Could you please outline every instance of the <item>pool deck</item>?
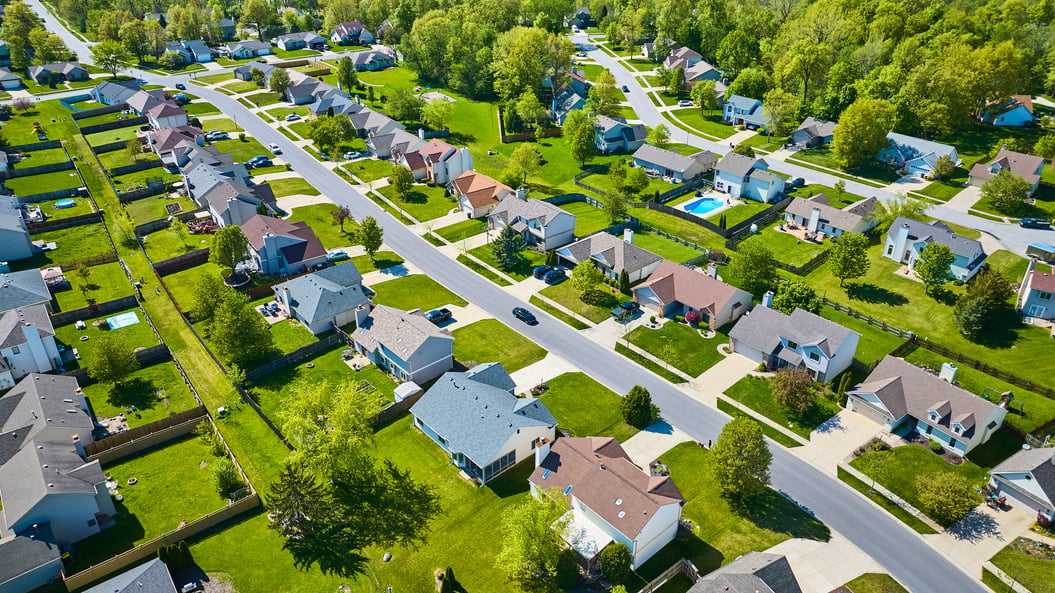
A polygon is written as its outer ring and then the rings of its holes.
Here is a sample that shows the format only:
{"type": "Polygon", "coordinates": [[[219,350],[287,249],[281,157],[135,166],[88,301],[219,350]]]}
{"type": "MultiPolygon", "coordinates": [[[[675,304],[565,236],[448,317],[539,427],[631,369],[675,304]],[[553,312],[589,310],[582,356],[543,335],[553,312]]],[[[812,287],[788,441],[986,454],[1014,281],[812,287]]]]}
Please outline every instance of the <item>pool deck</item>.
{"type": "Polygon", "coordinates": [[[726,194],[714,191],[703,192],[702,196],[698,197],[677,206],[677,208],[705,219],[711,217],[724,211],[744,203],[740,200],[736,198],[731,198],[726,194]],[[691,210],[687,207],[704,200],[714,200],[722,203],[718,207],[701,214],[691,210]]]}

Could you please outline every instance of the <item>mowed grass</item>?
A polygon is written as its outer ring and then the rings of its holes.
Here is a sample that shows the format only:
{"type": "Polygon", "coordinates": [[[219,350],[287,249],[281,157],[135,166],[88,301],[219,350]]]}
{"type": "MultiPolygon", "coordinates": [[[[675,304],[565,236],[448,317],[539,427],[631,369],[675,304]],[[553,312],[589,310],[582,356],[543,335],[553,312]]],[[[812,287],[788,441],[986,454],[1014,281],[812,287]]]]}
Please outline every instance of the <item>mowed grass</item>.
{"type": "Polygon", "coordinates": [[[189,197],[184,196],[174,199],[163,196],[157,196],[138,200],[125,204],[125,209],[132,218],[134,223],[138,225],[161,219],[165,219],[172,215],[167,208],[170,205],[176,204],[180,209],[173,214],[180,214],[194,211],[198,208],[189,197]]]}
{"type": "Polygon", "coordinates": [[[581,292],[573,286],[569,280],[558,284],[544,288],[540,294],[556,302],[575,313],[580,315],[595,323],[599,323],[610,317],[611,310],[617,306],[624,297],[612,289],[605,287],[596,301],[586,302],[581,299],[581,292]]]}
{"type": "Polygon", "coordinates": [[[1016,548],[1033,540],[1021,537],[997,553],[990,561],[1009,576],[1033,593],[1055,593],[1055,579],[1052,579],[1053,559],[1049,558],[1038,558],[1016,548]]]}
{"type": "Polygon", "coordinates": [[[64,270],[64,274],[71,285],[70,289],[54,293],[54,301],[57,305],[56,311],[68,311],[88,306],[89,301],[99,303],[134,294],[134,290],[119,262],[114,262],[73,270],[64,270]],[[87,270],[87,277],[81,275],[81,270],[87,270]]]}
{"type": "Polygon", "coordinates": [[[203,234],[193,235],[188,233],[184,238],[180,238],[172,228],[168,227],[151,233],[145,236],[144,247],[147,254],[153,262],[162,261],[192,251],[210,247],[214,234],[203,234]]]}
{"type": "Polygon", "coordinates": [[[457,207],[457,203],[452,197],[448,197],[444,187],[431,187],[421,184],[414,184],[405,198],[400,196],[391,185],[377,190],[383,195],[414,218],[420,221],[427,221],[446,215],[453,209],[457,207]]]}
{"type": "Polygon", "coordinates": [[[81,180],[76,170],[59,171],[9,179],[2,183],[17,196],[25,196],[73,188],[77,188],[82,186],[81,180]]]}
{"type": "Polygon", "coordinates": [[[363,182],[368,182],[387,177],[392,173],[392,164],[387,161],[375,159],[363,159],[345,165],[344,169],[363,182]]]}
{"type": "Polygon", "coordinates": [[[259,142],[252,138],[248,138],[244,141],[234,138],[213,143],[213,145],[220,153],[227,152],[231,154],[234,162],[245,162],[254,156],[261,155],[270,156],[270,152],[259,142]]]}
{"type": "Polygon", "coordinates": [[[200,121],[204,131],[211,131],[216,130],[229,133],[229,134],[233,133],[242,132],[244,129],[231,119],[229,118],[224,117],[220,118],[211,118],[200,121]]]}
{"type": "Polygon", "coordinates": [[[478,219],[469,219],[432,231],[436,234],[451,242],[456,242],[479,234],[485,231],[487,225],[486,221],[478,219]]]}
{"type": "Polygon", "coordinates": [[[275,179],[267,182],[272,188],[276,197],[280,198],[291,195],[300,195],[319,196],[321,192],[304,179],[296,176],[291,178],[275,179]]]}
{"type": "MultiPolygon", "coordinates": [[[[702,248],[726,251],[725,239],[716,233],[696,224],[669,214],[644,208],[633,209],[632,215],[644,224],[698,245],[702,248]]],[[[736,208],[726,211],[731,212],[736,208]]]]}
{"type": "Polygon", "coordinates": [[[743,243],[751,242],[762,244],[770,250],[776,260],[793,266],[802,266],[827,249],[831,244],[820,244],[804,241],[789,233],[777,230],[778,221],[768,227],[761,229],[757,235],[751,236],[743,243]]]}
{"type": "Polygon", "coordinates": [[[904,340],[879,328],[828,307],[823,307],[820,313],[822,317],[861,334],[855,356],[856,359],[866,364],[870,364],[880,360],[904,342],[904,340]]]}
{"type": "Polygon", "coordinates": [[[484,319],[452,331],[454,339],[454,355],[457,360],[464,363],[483,363],[496,361],[501,362],[506,371],[511,373],[543,359],[547,351],[496,319],[484,319]]]}
{"type": "Polygon", "coordinates": [[[90,146],[94,147],[116,142],[125,142],[130,139],[137,137],[139,130],[139,126],[130,126],[121,128],[89,134],[85,136],[90,146]]]}
{"type": "Polygon", "coordinates": [[[703,114],[699,108],[694,108],[677,109],[670,111],[671,115],[675,117],[689,127],[707,136],[723,139],[730,137],[738,131],[734,127],[722,121],[720,113],[716,111],[706,115],[703,114]]]}
{"type": "MultiPolygon", "coordinates": [[[[290,212],[289,220],[296,222],[305,222],[310,226],[323,244],[328,249],[351,246],[355,242],[334,223],[333,213],[339,209],[335,204],[325,204],[316,204],[294,208],[290,212]]],[[[347,222],[345,228],[351,228],[347,222]]]]}
{"type": "Polygon", "coordinates": [[[45,165],[65,162],[69,160],[68,156],[63,148],[53,148],[23,153],[24,157],[19,159],[10,165],[10,168],[16,170],[45,165]]]}
{"type": "Polygon", "coordinates": [[[686,324],[668,321],[659,328],[654,330],[643,326],[634,329],[629,336],[630,342],[668,364],[691,376],[696,377],[721,360],[723,356],[717,349],[719,345],[728,342],[727,332],[729,328],[718,330],[713,338],[708,339],[701,336],[698,330],[686,324]]]}
{"type": "Polygon", "coordinates": [[[45,202],[39,202],[29,206],[39,206],[48,220],[58,220],[88,214],[94,211],[90,199],[78,197],[73,199],[75,206],[67,208],[56,208],[55,203],[59,200],[53,200],[45,202]]]}
{"type": "Polygon", "coordinates": [[[140,309],[136,307],[131,309],[106,315],[93,319],[85,319],[85,330],[77,329],[75,323],[55,328],[57,342],[64,345],[68,351],[76,347],[81,359],[65,366],[67,370],[89,365],[96,342],[104,336],[116,336],[132,349],[151,347],[159,343],[140,309]],[[135,312],[140,321],[138,323],[111,330],[106,322],[106,318],[129,312],[135,312]]]}
{"type": "Polygon", "coordinates": [[[702,255],[702,252],[657,234],[639,230],[634,233],[633,240],[634,244],[663,258],[676,262],[684,262],[702,255]]]}
{"type": "Polygon", "coordinates": [[[372,285],[369,287],[377,293],[372,302],[404,310],[410,310],[420,308],[426,311],[448,305],[461,306],[468,305],[466,301],[424,274],[415,274],[372,285]]]}
{"type": "Polygon", "coordinates": [[[85,394],[91,401],[93,409],[99,417],[112,417],[125,412],[129,426],[138,426],[165,418],[171,413],[176,413],[191,409],[198,405],[174,362],[168,361],[141,368],[128,377],[121,386],[116,388],[109,384],[95,383],[84,388],[85,394]],[[126,413],[132,406],[136,407],[137,413],[126,413]]]}
{"type": "Polygon", "coordinates": [[[624,422],[620,410],[622,397],[583,373],[574,372],[560,375],[546,382],[548,389],[539,397],[557,420],[559,429],[567,430],[575,437],[600,436],[612,437],[621,442],[637,433],[638,429],[624,422]]]}
{"type": "Polygon", "coordinates": [[[533,268],[544,263],[545,259],[545,254],[529,249],[525,249],[521,254],[522,256],[517,264],[511,267],[502,267],[493,253],[491,244],[485,244],[478,247],[471,249],[468,253],[494,268],[503,272],[507,275],[518,281],[523,280],[532,275],[533,268]]]}
{"type": "Polygon", "coordinates": [[[394,252],[390,251],[380,251],[374,254],[373,260],[367,255],[363,255],[352,257],[348,263],[356,266],[360,271],[364,273],[377,270],[381,270],[404,264],[404,259],[394,252]]]}
{"type": "Polygon", "coordinates": [[[600,209],[593,206],[585,202],[573,202],[560,206],[563,210],[567,211],[576,216],[575,233],[576,237],[584,237],[611,226],[611,224],[606,213],[600,209]]]}
{"type": "Polygon", "coordinates": [[[908,590],[901,586],[894,578],[887,574],[879,573],[866,573],[842,586],[852,593],[908,593],[908,590]]]}
{"type": "Polygon", "coordinates": [[[770,379],[749,376],[742,379],[728,389],[726,395],[781,425],[786,426],[795,433],[807,438],[816,427],[839,412],[839,408],[836,403],[819,396],[814,396],[814,405],[806,413],[799,415],[782,406],[773,399],[770,379]]]}
{"type": "Polygon", "coordinates": [[[11,262],[12,268],[20,270],[43,267],[111,253],[113,253],[102,224],[88,224],[75,227],[38,233],[31,236],[34,241],[52,242],[56,243],[56,249],[36,254],[30,258],[11,262]]]}

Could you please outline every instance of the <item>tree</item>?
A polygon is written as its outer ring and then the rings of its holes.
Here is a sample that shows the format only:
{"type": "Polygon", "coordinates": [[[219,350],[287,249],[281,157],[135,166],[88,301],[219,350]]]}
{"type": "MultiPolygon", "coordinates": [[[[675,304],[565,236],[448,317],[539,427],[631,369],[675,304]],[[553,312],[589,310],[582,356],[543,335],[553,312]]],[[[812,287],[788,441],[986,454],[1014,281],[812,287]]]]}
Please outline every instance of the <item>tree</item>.
{"type": "Polygon", "coordinates": [[[393,119],[401,121],[420,121],[422,117],[422,111],[426,104],[423,98],[417,96],[408,88],[401,87],[392,91],[388,94],[384,103],[386,113],[393,119]]]}
{"type": "Polygon", "coordinates": [[[524,91],[517,100],[515,104],[515,108],[517,116],[523,123],[539,128],[544,126],[549,120],[549,110],[542,104],[534,93],[530,91],[524,91]]]}
{"type": "Polygon", "coordinates": [[[114,78],[120,69],[122,64],[128,60],[130,56],[125,46],[118,41],[114,40],[105,40],[91,47],[92,58],[94,63],[101,68],[110,72],[114,78]]]}
{"type": "Polygon", "coordinates": [[[516,267],[523,259],[522,252],[527,247],[523,237],[513,229],[511,224],[503,227],[496,238],[491,245],[492,252],[500,268],[505,269],[510,269],[516,267]]]}
{"type": "Polygon", "coordinates": [[[160,57],[166,50],[168,37],[165,29],[159,21],[155,20],[151,20],[145,22],[144,33],[148,51],[156,58],[160,57]]]}
{"type": "Polygon", "coordinates": [[[374,261],[374,257],[376,253],[380,248],[383,242],[383,230],[373,217],[365,217],[362,221],[358,223],[350,234],[351,234],[355,242],[363,247],[371,261],[374,261]]]}
{"type": "Polygon", "coordinates": [[[982,268],[967,285],[966,296],[970,298],[979,298],[983,300],[994,309],[999,308],[1009,308],[1013,306],[1013,302],[1016,292],[1012,283],[997,270],[992,268],[982,268]]]}
{"type": "Polygon", "coordinates": [[[664,124],[661,124],[649,130],[646,141],[650,144],[659,148],[667,148],[670,144],[670,132],[668,127],[664,124]]]}
{"type": "Polygon", "coordinates": [[[879,153],[887,144],[886,135],[890,132],[896,111],[893,105],[885,99],[870,99],[862,98],[851,104],[841,115],[834,133],[831,150],[836,162],[842,167],[850,167],[875,159],[879,153]]]}
{"type": "Polygon", "coordinates": [[[934,242],[927,245],[921,250],[920,255],[915,264],[914,269],[917,276],[926,286],[926,291],[929,295],[935,287],[943,285],[948,281],[951,274],[951,266],[955,259],[955,256],[948,245],[934,242]]]}
{"type": "Polygon", "coordinates": [[[563,135],[568,141],[571,158],[583,166],[588,159],[597,153],[595,138],[594,121],[587,113],[581,110],[573,110],[567,116],[563,125],[563,135]]]}
{"type": "Polygon", "coordinates": [[[916,486],[919,499],[925,512],[939,523],[946,526],[950,525],[963,518],[982,502],[981,495],[976,492],[973,484],[964,477],[953,472],[924,473],[916,477],[916,486]]]}
{"type": "Polygon", "coordinates": [[[424,105],[421,110],[421,117],[422,121],[435,130],[444,130],[453,112],[453,103],[443,100],[435,100],[424,105]]]}
{"type": "Polygon", "coordinates": [[[212,480],[214,487],[222,497],[226,497],[235,491],[243,487],[244,485],[234,463],[228,457],[224,457],[217,460],[213,463],[212,474],[212,480]]]}
{"type": "Polygon", "coordinates": [[[344,225],[346,221],[352,217],[349,207],[344,205],[339,205],[336,210],[331,211],[331,215],[335,224],[339,226],[341,234],[345,232],[344,225]]]}
{"type": "Polygon", "coordinates": [[[552,76],[554,80],[560,81],[568,71],[575,48],[571,41],[537,28],[515,27],[498,35],[494,45],[490,67],[493,77],[493,87],[498,96],[505,101],[510,101],[520,96],[525,92],[535,93],[541,86],[545,76],[552,76]]]}
{"type": "Polygon", "coordinates": [[[56,34],[50,33],[43,29],[34,29],[30,34],[30,44],[34,47],[35,55],[34,61],[38,64],[44,64],[73,59],[77,57],[70,51],[61,37],[56,34]]]}
{"type": "Polygon", "coordinates": [[[798,99],[791,93],[779,88],[773,88],[765,93],[763,100],[765,114],[771,119],[767,127],[769,132],[774,135],[781,136],[788,134],[798,123],[798,99]]]}
{"type": "Polygon", "coordinates": [[[845,180],[840,179],[833,184],[833,188],[836,192],[839,199],[842,200],[846,191],[846,184],[845,180]]]}
{"type": "Polygon", "coordinates": [[[355,69],[354,63],[350,57],[344,55],[338,63],[337,79],[341,90],[349,93],[359,86],[359,82],[357,73],[355,69]]]}
{"type": "Polygon", "coordinates": [[[755,98],[764,96],[764,95],[770,87],[770,79],[766,72],[760,68],[747,68],[741,72],[737,78],[729,85],[724,96],[738,95],[755,98]]]}
{"type": "Polygon", "coordinates": [[[921,199],[909,198],[904,195],[899,194],[891,199],[877,202],[872,215],[876,222],[876,232],[885,233],[892,225],[897,218],[902,217],[921,221],[929,208],[928,204],[921,199]]]}
{"type": "MultiPolygon", "coordinates": [[[[331,154],[338,146],[355,138],[356,134],[354,127],[348,117],[341,115],[323,115],[308,121],[306,127],[307,135],[316,145],[323,154],[331,154]]],[[[273,72],[271,80],[275,78],[273,72]]]]}
{"type": "Polygon", "coordinates": [[[241,25],[255,30],[259,41],[264,41],[264,29],[270,25],[276,18],[276,13],[274,8],[265,0],[246,0],[242,5],[240,16],[241,25]]]}
{"type": "Polygon", "coordinates": [[[509,578],[520,583],[544,582],[554,577],[564,545],[560,535],[564,530],[567,520],[563,518],[567,510],[563,496],[558,492],[546,492],[537,497],[531,497],[505,511],[501,523],[502,545],[497,555],[495,566],[509,578]]]}
{"type": "Polygon", "coordinates": [[[867,251],[868,245],[868,238],[860,233],[849,232],[841,234],[829,249],[828,258],[828,265],[833,275],[840,279],[840,288],[848,280],[862,277],[868,272],[870,265],[867,251]]]}
{"type": "Polygon", "coordinates": [[[600,199],[601,208],[607,215],[609,222],[613,224],[620,222],[627,215],[627,205],[628,199],[625,192],[620,189],[604,193],[600,199]]]}
{"type": "Polygon", "coordinates": [[[135,57],[141,63],[150,50],[146,22],[138,19],[134,19],[123,24],[120,30],[120,41],[124,44],[127,51],[135,57]]]}
{"type": "Polygon", "coordinates": [[[209,255],[209,261],[216,264],[229,271],[233,271],[236,266],[247,258],[248,241],[239,226],[229,225],[219,229],[214,236],[209,255]]]}
{"type": "Polygon", "coordinates": [[[1050,160],[1055,159],[1055,134],[1047,134],[1039,139],[1035,144],[1032,152],[1037,155],[1045,159],[1050,160]]]}
{"type": "Polygon", "coordinates": [[[39,19],[30,6],[20,1],[9,3],[6,7],[0,36],[7,42],[10,56],[12,69],[22,69],[30,65],[30,53],[26,51],[31,49],[30,40],[30,33],[36,29],[42,29],[42,25],[39,19]]]}
{"type": "Polygon", "coordinates": [[[391,180],[391,185],[401,199],[405,201],[413,186],[414,180],[413,175],[410,170],[402,166],[394,165],[392,169],[391,180]]]}
{"type": "Polygon", "coordinates": [[[649,186],[649,179],[643,168],[639,167],[635,167],[628,170],[624,181],[623,188],[626,192],[637,195],[649,186]]]}
{"type": "Polygon", "coordinates": [[[128,140],[125,145],[125,150],[135,162],[142,153],[143,146],[138,137],[133,137],[128,140]]]}
{"type": "Polygon", "coordinates": [[[621,401],[621,414],[626,423],[639,428],[643,428],[655,422],[659,416],[659,408],[652,403],[649,391],[640,385],[635,385],[621,401]]]}
{"type": "Polygon", "coordinates": [[[233,363],[243,367],[250,367],[272,355],[273,339],[268,323],[249,302],[248,297],[229,287],[225,286],[217,302],[210,321],[206,329],[206,333],[215,352],[219,358],[227,363],[233,363]]]}
{"type": "Polygon", "coordinates": [[[595,82],[589,89],[586,110],[596,115],[603,115],[611,117],[619,116],[620,111],[620,102],[624,99],[617,85],[615,79],[609,70],[605,69],[599,73],[595,82]]]}
{"type": "Polygon", "coordinates": [[[789,366],[778,371],[771,381],[772,396],[774,401],[800,416],[814,406],[814,389],[812,376],[806,368],[794,368],[789,366]]]}
{"type": "Polygon", "coordinates": [[[276,68],[271,74],[268,80],[269,90],[283,97],[292,83],[288,71],[283,68],[276,68]]]}
{"type": "Polygon", "coordinates": [[[191,305],[190,309],[191,317],[196,321],[203,321],[211,319],[221,299],[228,288],[219,276],[214,274],[201,274],[193,286],[191,305]]]}
{"type": "Polygon", "coordinates": [[[620,159],[612,162],[609,166],[607,174],[608,179],[612,186],[617,189],[622,189],[625,183],[627,172],[626,162],[620,159]]]}
{"type": "Polygon", "coordinates": [[[265,498],[270,518],[270,527],[284,537],[306,539],[314,535],[316,522],[324,521],[328,511],[328,497],[325,489],[305,465],[287,460],[277,480],[271,484],[269,491],[265,498]]]}
{"type": "Polygon", "coordinates": [[[725,425],[711,449],[709,463],[720,493],[727,498],[734,500],[752,497],[764,491],[769,484],[769,467],[772,460],[772,454],[766,443],[760,426],[753,420],[747,417],[735,417],[725,425]]]}
{"type": "Polygon", "coordinates": [[[1012,214],[1017,213],[1022,210],[1026,200],[1031,192],[1032,188],[1022,177],[1014,173],[1009,169],[1003,168],[994,176],[983,183],[981,187],[981,198],[990,202],[994,208],[1003,213],[1012,214]]]}
{"type": "Polygon", "coordinates": [[[761,294],[771,287],[776,274],[772,251],[762,243],[758,241],[747,240],[741,243],[738,247],[737,253],[729,265],[729,271],[743,289],[754,294],[761,294]]]}
{"type": "Polygon", "coordinates": [[[755,158],[756,154],[752,146],[744,142],[741,143],[736,145],[733,150],[733,153],[742,155],[751,158],[755,158]]]}
{"type": "Polygon", "coordinates": [[[668,92],[679,96],[685,92],[686,86],[686,80],[684,68],[680,67],[672,69],[667,87],[668,92]]]}
{"type": "Polygon", "coordinates": [[[949,155],[942,155],[937,160],[933,172],[934,179],[946,179],[952,176],[956,166],[949,155]]]}
{"type": "Polygon", "coordinates": [[[94,340],[95,344],[89,358],[88,372],[90,377],[101,383],[109,383],[116,387],[131,374],[140,368],[140,364],[136,358],[133,349],[118,335],[104,335],[94,340]]]}
{"type": "Polygon", "coordinates": [[[366,381],[351,379],[340,380],[299,380],[290,387],[291,393],[296,395],[296,401],[291,400],[279,413],[284,432],[296,447],[296,451],[290,456],[292,462],[299,463],[319,476],[331,476],[334,468],[341,466],[341,458],[353,448],[364,449],[373,442],[372,422],[384,405],[383,396],[366,381]]]}
{"type": "Polygon", "coordinates": [[[715,81],[711,80],[704,80],[696,83],[692,88],[690,92],[690,96],[696,106],[700,108],[704,115],[718,109],[719,105],[717,91],[716,93],[715,81]]]}
{"type": "Polygon", "coordinates": [[[266,76],[262,70],[258,68],[253,67],[250,71],[250,77],[253,82],[259,87],[265,86],[266,76]]]}
{"type": "Polygon", "coordinates": [[[991,307],[984,299],[975,297],[963,297],[957,301],[954,311],[954,319],[962,334],[972,341],[977,341],[983,336],[987,326],[987,319],[991,313],[991,307]]]}
{"type": "Polygon", "coordinates": [[[517,185],[523,185],[527,183],[528,177],[536,173],[541,166],[542,156],[536,144],[525,142],[516,148],[511,155],[511,162],[516,163],[520,168],[523,174],[517,185]]]}
{"type": "Polygon", "coordinates": [[[91,274],[91,268],[88,266],[81,266],[76,269],[76,274],[79,278],[79,287],[83,295],[86,297],[92,286],[89,279],[91,274]]]}
{"type": "MultiPolygon", "coordinates": [[[[172,50],[166,50],[160,57],[158,60],[158,64],[163,68],[169,70],[174,70],[180,67],[182,63],[182,59],[178,53],[172,50]]],[[[254,72],[259,72],[262,80],[263,77],[263,73],[257,69],[253,69],[254,72]]]]}
{"type": "Polygon", "coordinates": [[[772,303],[772,308],[789,315],[796,309],[802,309],[816,314],[820,312],[822,304],[813,288],[801,280],[794,280],[781,283],[778,287],[772,303]]]}
{"type": "Polygon", "coordinates": [[[569,280],[574,288],[580,292],[580,299],[585,302],[592,302],[596,300],[599,292],[599,287],[603,283],[604,274],[598,267],[589,262],[584,262],[574,267],[569,280]]]}
{"type": "Polygon", "coordinates": [[[715,57],[718,63],[729,70],[733,78],[743,70],[755,63],[759,56],[758,42],[741,30],[735,29],[727,34],[721,41],[718,46],[715,57]]]}
{"type": "Polygon", "coordinates": [[[600,551],[599,566],[602,578],[607,581],[616,584],[620,584],[625,582],[629,576],[632,562],[632,555],[628,547],[624,544],[620,542],[613,542],[600,551]]]}
{"type": "Polygon", "coordinates": [[[631,290],[628,271],[624,268],[620,273],[619,286],[620,292],[626,295],[631,295],[631,290]]]}

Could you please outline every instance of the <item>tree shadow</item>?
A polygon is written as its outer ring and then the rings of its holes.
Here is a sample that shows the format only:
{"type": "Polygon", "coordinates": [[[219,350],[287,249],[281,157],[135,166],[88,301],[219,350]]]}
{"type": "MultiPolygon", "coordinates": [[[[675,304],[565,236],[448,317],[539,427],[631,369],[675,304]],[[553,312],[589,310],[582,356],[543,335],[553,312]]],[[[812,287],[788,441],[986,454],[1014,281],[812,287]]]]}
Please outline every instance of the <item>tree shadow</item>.
{"type": "Polygon", "coordinates": [[[845,286],[846,295],[852,300],[856,300],[868,303],[886,304],[892,306],[902,306],[908,303],[909,299],[899,293],[894,292],[882,287],[869,283],[850,283],[845,286]]]}
{"type": "Polygon", "coordinates": [[[494,494],[501,498],[505,498],[522,494],[528,492],[528,478],[534,469],[534,465],[533,458],[519,464],[496,479],[490,482],[486,485],[494,494]]]}
{"type": "Polygon", "coordinates": [[[930,295],[935,301],[948,306],[952,306],[956,304],[957,296],[953,292],[942,286],[931,288],[930,295]]]}
{"type": "Polygon", "coordinates": [[[402,202],[410,204],[424,204],[428,202],[428,197],[425,193],[418,191],[410,191],[404,198],[400,198],[402,202]]]}
{"type": "Polygon", "coordinates": [[[638,590],[644,586],[646,582],[636,583],[631,582],[636,577],[645,581],[655,578],[681,558],[689,558],[702,575],[720,567],[724,561],[724,555],[718,550],[702,539],[693,531],[680,526],[674,539],[661,549],[651,558],[631,574],[630,580],[627,584],[628,590],[638,590]]]}
{"type": "Polygon", "coordinates": [[[619,305],[620,299],[618,296],[604,290],[605,289],[599,289],[583,295],[579,298],[583,302],[589,305],[605,308],[614,308],[619,305]]]}
{"type": "Polygon", "coordinates": [[[129,409],[134,406],[139,410],[146,410],[151,409],[158,403],[157,388],[152,382],[137,377],[112,386],[107,394],[107,402],[114,407],[129,409]]]}
{"type": "Polygon", "coordinates": [[[1018,338],[1019,330],[1023,327],[1022,320],[1014,310],[1009,307],[1005,307],[991,313],[985,330],[976,343],[994,349],[1005,349],[1013,347],[1018,338]]]}
{"type": "Polygon", "coordinates": [[[810,513],[777,491],[767,488],[764,492],[749,498],[729,499],[730,507],[739,515],[763,529],[787,534],[794,538],[809,539],[819,541],[828,541],[831,536],[830,529],[810,513]]]}
{"type": "Polygon", "coordinates": [[[320,571],[327,575],[350,577],[364,573],[369,559],[355,551],[359,546],[342,536],[343,530],[332,533],[328,531],[321,533],[313,533],[311,537],[300,539],[286,539],[283,548],[292,554],[294,561],[294,566],[303,571],[309,570],[313,564],[317,564],[320,571]]]}
{"type": "Polygon", "coordinates": [[[945,530],[957,540],[976,543],[991,537],[999,539],[1004,539],[998,523],[994,517],[981,512],[977,509],[973,509],[969,514],[945,530]]]}

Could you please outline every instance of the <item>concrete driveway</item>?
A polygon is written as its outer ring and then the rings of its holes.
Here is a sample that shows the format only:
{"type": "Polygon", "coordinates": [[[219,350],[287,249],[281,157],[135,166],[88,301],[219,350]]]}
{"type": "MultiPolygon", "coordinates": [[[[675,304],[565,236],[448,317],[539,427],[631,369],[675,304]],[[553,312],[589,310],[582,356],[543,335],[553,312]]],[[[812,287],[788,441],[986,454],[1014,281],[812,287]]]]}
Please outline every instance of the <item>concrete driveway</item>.
{"type": "Polygon", "coordinates": [[[848,410],[844,410],[816,428],[810,436],[810,442],[806,445],[790,450],[795,454],[815,467],[833,476],[837,473],[837,465],[855,450],[881,431],[882,427],[861,414],[848,410]]]}
{"type": "Polygon", "coordinates": [[[981,504],[966,517],[940,534],[922,536],[936,548],[966,571],[977,571],[980,566],[1017,537],[1027,533],[1035,520],[1035,514],[1016,508],[1005,510],[995,510],[981,504]]]}
{"type": "Polygon", "coordinates": [[[819,593],[830,591],[865,573],[885,572],[871,557],[838,533],[833,531],[831,539],[827,542],[802,539],[790,539],[771,548],[766,552],[786,555],[803,591],[819,593]]]}
{"type": "Polygon", "coordinates": [[[647,470],[649,464],[678,444],[684,442],[693,440],[689,435],[661,419],[635,435],[621,444],[624,450],[635,464],[642,468],[647,470]]]}

